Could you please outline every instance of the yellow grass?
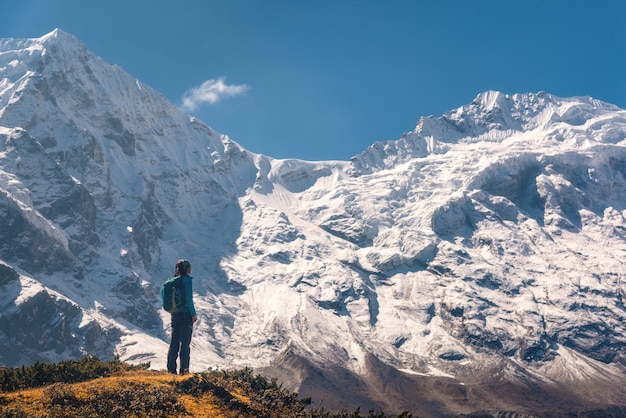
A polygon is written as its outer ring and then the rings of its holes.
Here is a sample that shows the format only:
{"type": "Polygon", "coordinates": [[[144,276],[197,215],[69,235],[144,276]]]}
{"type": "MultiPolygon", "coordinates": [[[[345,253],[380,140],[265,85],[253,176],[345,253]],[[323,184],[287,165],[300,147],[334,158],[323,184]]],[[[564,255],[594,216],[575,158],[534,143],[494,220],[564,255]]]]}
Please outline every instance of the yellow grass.
{"type": "MultiPolygon", "coordinates": [[[[121,389],[129,384],[135,384],[150,385],[150,387],[173,391],[176,383],[192,378],[193,375],[178,376],[166,373],[142,370],[143,371],[127,372],[119,376],[99,378],[91,381],[72,384],[61,384],[66,388],[78,399],[87,400],[96,391],[121,389]]],[[[0,393],[0,411],[22,411],[33,417],[45,417],[50,416],[45,403],[46,399],[52,385],[47,387],[17,391],[8,393],[0,393]]],[[[223,408],[211,394],[207,393],[199,396],[195,396],[182,394],[177,397],[178,402],[183,405],[186,412],[178,415],[188,417],[204,417],[229,418],[242,415],[223,408]]],[[[235,391],[230,394],[243,402],[248,402],[247,398],[240,393],[235,391]]]]}

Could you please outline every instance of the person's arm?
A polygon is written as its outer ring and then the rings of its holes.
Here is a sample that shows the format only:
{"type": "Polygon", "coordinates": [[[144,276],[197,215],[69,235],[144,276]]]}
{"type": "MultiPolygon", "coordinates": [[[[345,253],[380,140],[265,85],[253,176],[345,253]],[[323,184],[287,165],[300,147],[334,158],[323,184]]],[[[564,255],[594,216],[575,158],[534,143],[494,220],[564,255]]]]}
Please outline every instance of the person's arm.
{"type": "Polygon", "coordinates": [[[189,313],[190,313],[194,322],[197,318],[195,307],[193,301],[193,297],[192,278],[188,275],[183,276],[183,281],[185,293],[185,299],[189,313]]]}

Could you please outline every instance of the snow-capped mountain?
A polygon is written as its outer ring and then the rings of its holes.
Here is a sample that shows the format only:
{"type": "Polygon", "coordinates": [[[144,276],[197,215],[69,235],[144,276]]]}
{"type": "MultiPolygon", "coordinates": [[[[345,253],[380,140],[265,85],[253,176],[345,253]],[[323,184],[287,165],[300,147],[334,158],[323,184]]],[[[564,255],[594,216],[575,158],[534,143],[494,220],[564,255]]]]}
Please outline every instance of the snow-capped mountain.
{"type": "Polygon", "coordinates": [[[0,39],[0,364],[11,366],[92,354],[164,367],[168,340],[168,315],[160,309],[159,290],[178,258],[188,258],[193,266],[195,299],[200,318],[192,341],[192,369],[254,367],[328,407],[378,407],[388,411],[410,410],[421,416],[510,413],[522,416],[591,411],[626,411],[626,286],[626,110],[588,97],[560,98],[545,93],[508,95],[497,92],[482,93],[470,104],[437,117],[420,118],[415,130],[394,141],[378,142],[348,162],[285,160],[254,154],[173,106],[161,94],[94,55],[74,36],[56,30],[40,39],[0,39]]]}

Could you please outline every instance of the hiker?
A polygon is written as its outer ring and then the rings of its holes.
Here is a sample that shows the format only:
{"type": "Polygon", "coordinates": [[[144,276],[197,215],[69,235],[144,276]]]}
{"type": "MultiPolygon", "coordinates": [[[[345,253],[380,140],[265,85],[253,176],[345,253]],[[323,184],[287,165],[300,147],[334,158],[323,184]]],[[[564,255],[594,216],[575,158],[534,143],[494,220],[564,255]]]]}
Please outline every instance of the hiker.
{"type": "Polygon", "coordinates": [[[188,260],[177,260],[174,273],[175,276],[182,276],[182,290],[184,295],[185,305],[177,312],[171,314],[171,327],[172,331],[170,344],[167,361],[167,371],[176,375],[177,369],[177,359],[180,352],[180,374],[184,374],[189,373],[190,353],[190,344],[192,336],[193,325],[197,320],[192,294],[192,287],[191,266],[188,260]]]}

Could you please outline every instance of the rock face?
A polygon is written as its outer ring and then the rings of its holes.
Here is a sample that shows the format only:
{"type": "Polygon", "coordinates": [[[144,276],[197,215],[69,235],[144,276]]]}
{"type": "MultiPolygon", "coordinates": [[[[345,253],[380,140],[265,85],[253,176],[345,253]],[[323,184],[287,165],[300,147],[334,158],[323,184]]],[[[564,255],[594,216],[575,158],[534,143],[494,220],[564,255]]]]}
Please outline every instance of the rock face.
{"type": "Polygon", "coordinates": [[[171,105],[162,95],[94,55],[75,37],[58,30],[38,39],[0,41],[0,363],[9,366],[95,354],[105,359],[117,355],[124,361],[150,361],[155,368],[164,368],[169,319],[160,308],[159,289],[179,257],[192,261],[196,304],[200,317],[193,336],[192,368],[253,366],[330,408],[382,408],[389,412],[409,410],[420,416],[490,415],[497,416],[556,416],[624,413],[626,357],[625,259],[626,247],[626,111],[591,98],[559,98],[545,93],[508,95],[486,91],[469,104],[440,116],[420,119],[415,129],[396,141],[377,142],[349,162],[312,162],[274,159],[252,153],[171,105]]]}

